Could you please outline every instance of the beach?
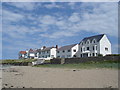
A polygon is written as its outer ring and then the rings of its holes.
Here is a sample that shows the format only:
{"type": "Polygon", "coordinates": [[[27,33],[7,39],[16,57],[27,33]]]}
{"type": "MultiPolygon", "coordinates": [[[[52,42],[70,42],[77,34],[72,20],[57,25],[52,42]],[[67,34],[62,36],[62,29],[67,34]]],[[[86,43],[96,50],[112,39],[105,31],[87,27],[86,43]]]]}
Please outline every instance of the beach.
{"type": "Polygon", "coordinates": [[[61,68],[44,68],[40,67],[24,66],[13,66],[9,68],[3,70],[2,75],[2,87],[5,88],[118,88],[118,70],[116,69],[99,68],[89,69],[79,69],[61,68]]]}

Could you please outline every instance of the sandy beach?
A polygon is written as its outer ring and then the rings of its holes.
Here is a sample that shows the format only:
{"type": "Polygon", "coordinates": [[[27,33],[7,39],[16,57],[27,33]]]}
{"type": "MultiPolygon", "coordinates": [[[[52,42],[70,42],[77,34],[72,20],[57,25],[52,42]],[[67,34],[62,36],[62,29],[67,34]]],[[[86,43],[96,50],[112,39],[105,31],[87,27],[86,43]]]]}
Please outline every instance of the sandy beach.
{"type": "Polygon", "coordinates": [[[118,70],[116,69],[76,69],[52,68],[42,68],[38,67],[24,66],[13,66],[13,67],[3,70],[2,75],[2,87],[5,88],[106,88],[110,87],[113,88],[117,88],[118,86],[118,70]]]}

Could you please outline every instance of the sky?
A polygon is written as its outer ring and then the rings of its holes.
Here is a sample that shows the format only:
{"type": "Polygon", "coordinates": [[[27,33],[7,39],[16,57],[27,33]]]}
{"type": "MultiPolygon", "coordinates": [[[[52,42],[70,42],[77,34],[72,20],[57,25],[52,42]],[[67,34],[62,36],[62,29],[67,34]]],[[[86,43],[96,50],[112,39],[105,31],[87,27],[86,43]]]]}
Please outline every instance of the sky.
{"type": "Polygon", "coordinates": [[[2,32],[2,44],[2,59],[17,59],[18,57],[18,52],[22,50],[30,49],[31,48],[33,49],[40,48],[43,46],[47,46],[47,47],[56,45],[61,46],[73,44],[78,43],[85,37],[87,37],[100,34],[106,34],[110,41],[112,45],[112,52],[117,54],[118,50],[118,21],[118,9],[117,2],[2,2],[2,32]]]}

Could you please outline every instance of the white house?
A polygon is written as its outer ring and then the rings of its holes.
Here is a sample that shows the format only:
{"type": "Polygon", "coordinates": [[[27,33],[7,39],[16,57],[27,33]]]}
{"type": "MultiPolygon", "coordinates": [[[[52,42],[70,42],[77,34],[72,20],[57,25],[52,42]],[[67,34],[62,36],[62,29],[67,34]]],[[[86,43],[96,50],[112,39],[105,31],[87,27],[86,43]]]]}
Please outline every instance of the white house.
{"type": "Polygon", "coordinates": [[[77,57],[76,54],[78,52],[79,46],[78,44],[73,44],[71,45],[63,46],[57,49],[57,57],[62,58],[68,58],[77,57]]]}
{"type": "Polygon", "coordinates": [[[31,49],[28,51],[28,58],[33,59],[37,58],[36,52],[38,51],[31,49]]]}
{"type": "Polygon", "coordinates": [[[48,47],[44,46],[40,49],[37,50],[38,52],[37,56],[38,54],[38,58],[43,59],[49,60],[53,58],[56,58],[56,51],[58,47],[56,44],[56,47],[48,47]]]}
{"type": "Polygon", "coordinates": [[[42,59],[44,59],[49,60],[53,58],[59,57],[60,58],[65,58],[80,57],[86,57],[99,56],[97,55],[102,54],[104,56],[108,54],[111,54],[111,44],[109,40],[105,34],[99,34],[101,35],[97,35],[89,37],[84,38],[79,44],[75,44],[63,46],[59,48],[58,48],[57,44],[56,47],[49,47],[43,46],[42,48],[34,50],[32,49],[24,51],[20,51],[19,54],[19,58],[24,58],[39,59],[37,58],[42,59]]]}
{"type": "Polygon", "coordinates": [[[76,54],[80,57],[85,57],[98,56],[98,54],[102,54],[104,56],[107,54],[111,54],[111,44],[106,35],[104,34],[99,34],[101,35],[97,35],[89,37],[84,38],[79,44],[79,52],[76,54]]]}
{"type": "Polygon", "coordinates": [[[19,59],[26,59],[27,57],[27,52],[25,51],[20,51],[18,55],[19,55],[19,59]]]}

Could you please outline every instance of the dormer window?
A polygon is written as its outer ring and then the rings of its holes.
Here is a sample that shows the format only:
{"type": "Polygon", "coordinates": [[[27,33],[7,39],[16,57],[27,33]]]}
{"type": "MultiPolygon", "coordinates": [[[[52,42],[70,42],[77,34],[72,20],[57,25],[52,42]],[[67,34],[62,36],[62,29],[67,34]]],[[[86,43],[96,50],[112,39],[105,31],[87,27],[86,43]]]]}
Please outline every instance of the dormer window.
{"type": "Polygon", "coordinates": [[[96,41],[97,40],[93,39],[93,43],[96,43],[96,41]]]}
{"type": "Polygon", "coordinates": [[[87,40],[87,44],[90,44],[90,42],[91,41],[87,40]]]}
{"type": "Polygon", "coordinates": [[[83,42],[80,44],[83,45],[83,42]]]}

